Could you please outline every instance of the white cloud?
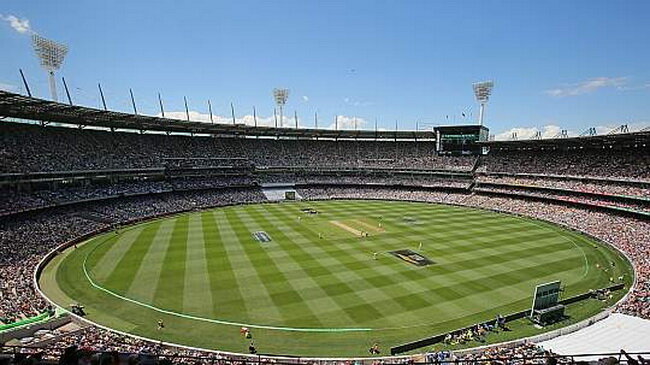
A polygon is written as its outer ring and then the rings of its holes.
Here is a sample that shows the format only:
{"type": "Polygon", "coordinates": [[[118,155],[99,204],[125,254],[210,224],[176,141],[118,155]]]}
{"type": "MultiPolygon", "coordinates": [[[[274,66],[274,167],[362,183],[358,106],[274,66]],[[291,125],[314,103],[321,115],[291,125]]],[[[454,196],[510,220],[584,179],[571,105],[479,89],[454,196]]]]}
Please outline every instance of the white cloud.
{"type": "MultiPolygon", "coordinates": [[[[195,122],[200,122],[211,123],[210,116],[209,114],[189,110],[189,120],[195,122]]],[[[165,112],[165,117],[172,119],[187,120],[187,114],[183,111],[171,111],[169,112],[165,112]]],[[[255,125],[253,115],[243,115],[245,116],[235,118],[235,122],[239,124],[255,125]]],[[[213,114],[213,119],[214,123],[223,124],[232,124],[232,117],[213,114]]],[[[258,117],[257,120],[259,126],[266,126],[273,125],[274,123],[273,117],[258,117]]],[[[160,117],[162,116],[159,112],[156,116],[160,117]]]]}
{"type": "MultiPolygon", "coordinates": [[[[364,119],[359,117],[339,115],[337,119],[338,120],[338,130],[347,129],[355,129],[355,125],[357,129],[364,129],[363,127],[369,123],[364,119]]],[[[334,122],[328,126],[328,129],[335,129],[337,126],[334,122]]]]}
{"type": "MultiPolygon", "coordinates": [[[[356,128],[360,130],[367,126],[368,122],[363,118],[352,116],[338,115],[338,129],[341,130],[345,129],[352,130],[356,128]]],[[[210,123],[210,115],[208,114],[195,111],[189,111],[190,121],[197,122],[210,123]]],[[[275,120],[273,115],[266,117],[257,115],[257,126],[275,126],[275,120]]],[[[188,120],[185,111],[170,111],[165,113],[165,118],[184,120],[188,120]]],[[[234,118],[237,124],[255,125],[253,114],[249,114],[234,118]]],[[[290,116],[283,116],[284,124],[278,123],[278,127],[295,128],[295,120],[293,115],[290,116]]],[[[232,117],[213,114],[214,123],[225,124],[232,124],[232,117]]],[[[313,128],[313,124],[312,120],[304,120],[298,116],[298,128],[313,128]]],[[[319,128],[335,129],[336,125],[333,121],[331,124],[325,127],[321,126],[319,128]]],[[[159,112],[156,117],[163,117],[159,112]]]]}
{"type": "Polygon", "coordinates": [[[650,127],[650,121],[625,122],[620,122],[608,123],[603,125],[599,125],[595,127],[596,131],[596,134],[600,135],[603,134],[607,134],[621,127],[621,125],[626,124],[628,127],[629,132],[635,132],[640,130],[646,128],[650,127]]]}
{"type": "Polygon", "coordinates": [[[309,102],[309,97],[304,95],[302,97],[303,102],[309,102]]]}
{"type": "Polygon", "coordinates": [[[576,83],[563,85],[557,88],[544,91],[546,94],[555,97],[559,97],[576,96],[594,92],[600,89],[613,87],[619,89],[623,89],[627,82],[627,77],[598,77],[576,83]]]}
{"type": "Polygon", "coordinates": [[[34,33],[30,26],[29,20],[25,18],[21,19],[13,15],[3,16],[5,15],[0,14],[0,19],[1,19],[9,23],[10,26],[16,31],[21,34],[28,33],[34,33]]]}
{"type": "Polygon", "coordinates": [[[650,89],[650,82],[646,82],[646,83],[640,85],[622,86],[618,88],[619,90],[626,91],[635,91],[639,90],[650,89]]]}
{"type": "MultiPolygon", "coordinates": [[[[189,110],[189,119],[193,122],[198,122],[211,123],[210,114],[189,110]]],[[[240,116],[240,117],[235,116],[235,123],[255,126],[255,117],[251,114],[240,116]]],[[[275,126],[275,117],[271,115],[267,117],[257,115],[257,126],[275,126]]],[[[183,120],[187,120],[187,116],[185,111],[170,111],[165,113],[165,118],[183,120]]],[[[232,118],[233,117],[213,114],[212,118],[215,124],[232,124],[232,118]]],[[[278,126],[291,127],[295,127],[295,120],[293,116],[285,116],[282,118],[284,122],[282,125],[278,119],[278,126]]],[[[310,126],[304,126],[300,117],[298,117],[298,127],[308,127],[310,126]]],[[[162,117],[162,113],[157,113],[156,117],[162,117]]]]}
{"type": "Polygon", "coordinates": [[[344,103],[356,107],[362,107],[369,106],[373,105],[373,103],[368,101],[360,101],[347,97],[343,99],[344,103]]]}
{"type": "Polygon", "coordinates": [[[561,132],[561,127],[553,124],[543,126],[541,130],[536,127],[516,127],[495,135],[495,140],[510,140],[514,132],[517,134],[517,139],[530,139],[534,137],[537,133],[541,131],[543,138],[549,138],[555,136],[561,132]]]}
{"type": "MultiPolygon", "coordinates": [[[[607,134],[617,129],[623,124],[627,124],[630,132],[635,132],[650,127],[650,121],[637,121],[639,122],[624,123],[626,122],[616,123],[607,123],[594,126],[597,135],[602,135],[607,134]]],[[[517,139],[521,140],[526,139],[532,139],[540,129],[533,127],[515,127],[495,135],[495,140],[511,140],[513,133],[517,133],[517,139]]],[[[559,134],[562,129],[560,126],[553,124],[549,124],[542,127],[542,138],[551,138],[559,134]]],[[[567,133],[569,137],[574,137],[579,135],[588,129],[590,127],[586,127],[581,130],[575,131],[568,130],[567,133]]]]}
{"type": "Polygon", "coordinates": [[[13,92],[18,91],[18,87],[15,85],[7,83],[0,82],[0,90],[3,90],[13,92]]]}
{"type": "Polygon", "coordinates": [[[596,134],[599,135],[606,134],[618,127],[617,125],[607,124],[609,125],[600,125],[595,127],[596,131],[596,134]]]}
{"type": "MultiPolygon", "coordinates": [[[[338,115],[338,130],[346,129],[350,130],[354,129],[356,124],[357,129],[362,129],[369,124],[365,119],[359,117],[338,115]]],[[[197,122],[210,123],[210,115],[196,111],[189,111],[190,121],[197,122]]],[[[273,115],[266,117],[257,115],[257,126],[275,126],[275,120],[273,115]]],[[[165,118],[184,120],[188,120],[185,111],[170,111],[165,113],[165,118]]],[[[234,118],[237,124],[255,125],[253,114],[249,114],[234,118]]],[[[232,124],[232,117],[213,114],[213,119],[214,123],[225,124],[232,124]]],[[[293,115],[290,116],[283,116],[284,124],[278,123],[278,127],[295,128],[295,120],[293,115]]],[[[313,124],[311,120],[304,121],[298,116],[298,128],[313,128],[313,124]]],[[[326,127],[320,126],[320,128],[335,129],[335,123],[333,122],[326,127]]],[[[163,117],[159,112],[156,117],[163,117]]]]}

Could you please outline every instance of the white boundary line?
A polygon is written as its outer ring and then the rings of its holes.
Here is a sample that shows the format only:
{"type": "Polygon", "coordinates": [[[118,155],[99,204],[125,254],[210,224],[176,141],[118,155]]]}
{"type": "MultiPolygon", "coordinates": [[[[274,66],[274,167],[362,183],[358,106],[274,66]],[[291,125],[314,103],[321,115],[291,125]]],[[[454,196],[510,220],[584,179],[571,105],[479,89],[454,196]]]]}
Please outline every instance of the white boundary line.
{"type": "Polygon", "coordinates": [[[83,271],[86,278],[93,287],[119,299],[165,314],[188,319],[218,324],[242,327],[248,327],[260,329],[279,330],[294,332],[329,333],[354,332],[366,332],[374,330],[369,328],[319,328],[297,327],[271,326],[228,321],[216,319],[207,318],[180,313],[164,309],[129,298],[103,287],[95,282],[91,277],[87,269],[86,264],[88,257],[99,247],[107,241],[105,240],[92,248],[90,252],[85,255],[82,265],[83,271]]]}
{"type": "MultiPolygon", "coordinates": [[[[40,260],[33,273],[33,283],[37,292],[50,303],[80,321],[114,333],[166,346],[204,352],[213,353],[218,355],[235,356],[257,360],[261,358],[278,360],[283,359],[294,362],[298,361],[337,361],[410,359],[414,356],[425,354],[421,353],[410,355],[403,355],[376,357],[301,357],[271,356],[263,356],[200,348],[161,341],[124,332],[105,326],[76,315],[54,302],[42,292],[38,282],[38,274],[51,259],[58,254],[59,250],[70,246],[77,242],[84,242],[92,237],[109,230],[109,229],[88,234],[79,239],[74,239],[61,244],[48,253],[40,260]]],[[[427,204],[448,205],[494,212],[502,214],[523,217],[529,219],[546,222],[563,227],[572,231],[582,233],[595,240],[612,248],[624,256],[633,268],[634,281],[624,296],[612,306],[603,310],[603,311],[572,326],[583,325],[568,332],[561,332],[569,326],[530,337],[466,349],[456,350],[455,353],[465,353],[479,351],[486,348],[512,346],[528,341],[535,342],[535,339],[541,336],[550,336],[543,340],[546,340],[570,333],[608,317],[618,305],[627,299],[636,285],[638,278],[636,266],[627,254],[617,247],[586,233],[565,225],[514,213],[455,203],[409,200],[392,200],[373,198],[337,198],[333,199],[302,199],[306,201],[353,200],[370,200],[412,202],[427,204]]],[[[150,221],[190,212],[192,210],[186,210],[147,218],[137,219],[121,224],[128,225],[143,221],[150,221]]],[[[231,204],[204,207],[200,210],[205,210],[229,206],[252,204],[268,204],[272,202],[263,202],[231,204]]]]}

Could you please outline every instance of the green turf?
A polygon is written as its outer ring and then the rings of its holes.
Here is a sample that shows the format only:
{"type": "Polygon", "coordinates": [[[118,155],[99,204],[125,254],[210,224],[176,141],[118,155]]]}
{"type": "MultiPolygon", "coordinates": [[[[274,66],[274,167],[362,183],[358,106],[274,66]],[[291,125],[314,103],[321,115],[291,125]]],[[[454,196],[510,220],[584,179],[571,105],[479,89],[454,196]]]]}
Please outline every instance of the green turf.
{"type": "MultiPolygon", "coordinates": [[[[581,235],[550,224],[481,210],[431,204],[376,201],[331,201],[237,206],[187,214],[144,223],[100,236],[52,261],[41,279],[44,291],[62,306],[74,301],[85,304],[90,320],[142,336],[206,348],[244,352],[249,343],[239,335],[240,323],[251,328],[258,349],[263,353],[332,356],[364,355],[371,343],[378,341],[386,352],[391,346],[494,318],[497,313],[503,314],[529,308],[534,285],[558,279],[566,286],[565,297],[609,285],[609,279],[624,274],[628,287],[632,279],[630,264],[612,250],[581,235]],[[436,264],[418,268],[387,253],[399,249],[410,249],[422,253],[436,264]],[[251,233],[264,230],[273,240],[266,243],[257,242],[251,233]],[[322,212],[317,215],[305,215],[299,210],[308,206],[322,212]],[[165,320],[166,328],[159,332],[155,326],[158,318],[165,320]],[[358,238],[358,231],[370,232],[368,238],[358,238]]],[[[600,311],[604,305],[596,301],[570,307],[571,323],[600,311]]],[[[513,332],[487,337],[491,341],[527,336],[541,331],[521,321],[513,332]]]]}

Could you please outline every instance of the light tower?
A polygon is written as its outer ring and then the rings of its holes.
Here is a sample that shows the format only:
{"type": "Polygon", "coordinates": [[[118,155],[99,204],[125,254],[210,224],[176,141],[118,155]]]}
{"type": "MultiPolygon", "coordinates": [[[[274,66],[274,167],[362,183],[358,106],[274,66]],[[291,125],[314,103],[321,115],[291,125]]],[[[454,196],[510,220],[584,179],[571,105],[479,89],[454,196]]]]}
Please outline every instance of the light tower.
{"type": "Polygon", "coordinates": [[[283,108],[287,101],[289,95],[289,91],[290,90],[286,89],[275,88],[273,91],[273,95],[277,106],[278,106],[280,113],[280,125],[282,128],[283,124],[283,108]]]}
{"type": "Polygon", "coordinates": [[[35,51],[40,61],[42,67],[48,72],[49,84],[52,100],[58,101],[57,94],[55,77],[54,76],[55,71],[59,70],[68,51],[68,47],[65,45],[45,38],[35,33],[32,36],[32,43],[35,51]]]}
{"type": "Polygon", "coordinates": [[[483,122],[485,105],[488,101],[492,91],[494,85],[493,81],[485,81],[483,82],[478,82],[473,84],[473,88],[476,99],[480,103],[479,116],[479,125],[483,126],[483,122]]]}

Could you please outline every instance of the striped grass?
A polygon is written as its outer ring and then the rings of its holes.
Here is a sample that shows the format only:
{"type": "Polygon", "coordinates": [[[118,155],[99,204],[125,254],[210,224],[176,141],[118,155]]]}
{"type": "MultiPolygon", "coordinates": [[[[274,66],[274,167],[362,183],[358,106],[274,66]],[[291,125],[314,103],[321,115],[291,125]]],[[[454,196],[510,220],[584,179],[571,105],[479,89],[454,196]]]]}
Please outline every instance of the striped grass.
{"type": "MultiPolygon", "coordinates": [[[[616,253],[586,237],[549,224],[491,212],[442,205],[372,201],[334,201],[236,206],[160,219],[101,236],[70,252],[44,273],[56,277],[45,281],[58,301],[71,300],[86,304],[90,319],[140,335],[197,346],[244,352],[247,343],[238,334],[238,327],[210,322],[214,320],[243,323],[252,328],[257,345],[265,352],[310,355],[361,355],[371,341],[380,341],[385,347],[493,318],[496,314],[522,310],[530,305],[532,289],[538,284],[558,279],[565,284],[565,296],[608,285],[608,279],[623,274],[631,281],[630,267],[616,253]],[[414,249],[436,262],[428,267],[415,267],[387,253],[399,249],[414,249]],[[166,311],[162,312],[125,301],[93,288],[81,275],[84,260],[92,279],[99,285],[123,296],[166,311]],[[251,233],[264,230],[273,240],[267,243],[257,242],[251,233]],[[158,317],[168,324],[162,332],[154,329],[158,317]],[[300,209],[310,207],[321,213],[305,216],[300,209]],[[609,268],[611,260],[619,263],[607,272],[596,268],[596,264],[609,268]],[[207,321],[191,320],[180,315],[199,316],[207,321]],[[360,238],[356,230],[369,231],[369,237],[360,238]],[[268,326],[285,329],[264,329],[268,326]]],[[[517,336],[537,330],[526,327],[517,336]]],[[[583,316],[600,309],[595,306],[583,316]]]]}

